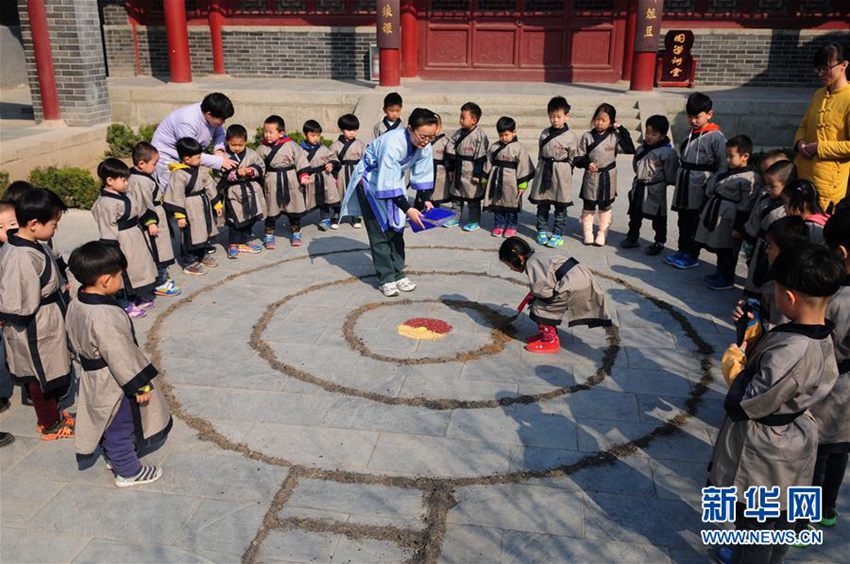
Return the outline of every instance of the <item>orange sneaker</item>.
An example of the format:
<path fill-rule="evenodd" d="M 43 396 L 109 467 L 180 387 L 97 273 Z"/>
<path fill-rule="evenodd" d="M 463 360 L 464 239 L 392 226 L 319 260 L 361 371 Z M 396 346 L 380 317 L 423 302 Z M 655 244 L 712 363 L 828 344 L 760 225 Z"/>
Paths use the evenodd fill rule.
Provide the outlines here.
<path fill-rule="evenodd" d="M 75 420 L 74 415 L 65 410 L 61 414 L 61 419 L 67 421 L 71 426 L 75 426 Z M 36 431 L 41 434 L 44 430 L 44 426 L 37 424 L 36 427 Z"/>
<path fill-rule="evenodd" d="M 41 440 L 46 441 L 51 441 L 63 439 L 69 439 L 74 437 L 74 425 L 73 420 L 70 421 L 64 418 L 58 421 L 54 426 L 41 432 Z"/>

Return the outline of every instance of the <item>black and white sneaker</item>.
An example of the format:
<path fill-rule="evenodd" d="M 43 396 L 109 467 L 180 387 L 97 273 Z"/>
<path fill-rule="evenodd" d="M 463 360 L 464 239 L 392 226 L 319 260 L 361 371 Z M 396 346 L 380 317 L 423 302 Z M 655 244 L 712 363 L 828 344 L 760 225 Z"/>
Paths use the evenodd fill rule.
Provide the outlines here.
<path fill-rule="evenodd" d="M 162 475 L 161 469 L 156 466 L 147 466 L 143 465 L 139 473 L 135 476 L 129 477 L 115 476 L 115 485 L 120 488 L 124 488 L 129 487 L 147 484 L 157 481 Z"/>

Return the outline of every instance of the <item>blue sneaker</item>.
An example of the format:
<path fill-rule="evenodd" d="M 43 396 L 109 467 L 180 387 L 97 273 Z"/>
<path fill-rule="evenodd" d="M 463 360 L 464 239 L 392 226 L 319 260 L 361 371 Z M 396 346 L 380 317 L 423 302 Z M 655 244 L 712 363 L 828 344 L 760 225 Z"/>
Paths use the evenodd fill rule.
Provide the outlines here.
<path fill-rule="evenodd" d="M 227 247 L 226 255 L 228 259 L 238 259 L 240 253 L 239 246 L 235 244 L 232 244 Z"/>
<path fill-rule="evenodd" d="M 545 231 L 538 231 L 535 239 L 538 244 L 542 246 L 546 246 L 549 240 L 549 233 Z"/>
<path fill-rule="evenodd" d="M 673 262 L 672 265 L 676 268 L 684 270 L 689 269 L 696 268 L 700 265 L 699 260 L 695 258 L 683 253 L 683 256 Z"/>
<path fill-rule="evenodd" d="M 331 227 L 331 220 L 329 219 L 324 219 L 319 222 L 318 227 L 320 231 L 326 231 L 330 229 Z"/>
<path fill-rule="evenodd" d="M 466 224 L 465 224 L 462 229 L 466 232 L 472 232 L 477 231 L 480 227 L 479 223 L 477 222 L 471 222 Z"/>
<path fill-rule="evenodd" d="M 665 256 L 663 260 L 664 263 L 672 266 L 678 260 L 682 258 L 686 254 L 680 251 L 678 251 L 670 255 Z"/>
<path fill-rule="evenodd" d="M 561 235 L 553 234 L 545 244 L 547 247 L 554 248 L 561 248 L 564 244 L 564 240 Z"/>
<path fill-rule="evenodd" d="M 459 218 L 452 218 L 445 223 L 444 222 L 443 227 L 448 228 L 459 226 L 460 222 Z"/>

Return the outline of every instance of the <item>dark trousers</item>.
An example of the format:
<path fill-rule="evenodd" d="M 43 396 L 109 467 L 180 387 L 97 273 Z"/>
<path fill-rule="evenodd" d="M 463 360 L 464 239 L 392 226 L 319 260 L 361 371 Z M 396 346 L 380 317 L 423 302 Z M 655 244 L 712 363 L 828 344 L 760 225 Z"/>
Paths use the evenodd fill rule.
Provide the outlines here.
<path fill-rule="evenodd" d="M 717 272 L 727 280 L 734 280 L 735 276 L 735 269 L 737 261 L 737 254 L 736 249 L 717 249 Z"/>
<path fill-rule="evenodd" d="M 495 228 L 508 229 L 516 229 L 518 224 L 518 212 L 514 211 L 500 210 L 494 211 L 494 224 Z"/>
<path fill-rule="evenodd" d="M 5 350 L 2 338 L 2 328 L 0 328 L 0 398 L 8 399 L 12 397 L 13 393 L 13 386 L 11 378 L 11 374 L 8 368 L 5 356 Z"/>
<path fill-rule="evenodd" d="M 651 224 L 655 234 L 654 241 L 662 245 L 666 244 L 667 234 L 667 225 L 666 216 L 657 216 L 651 219 Z M 627 238 L 632 239 L 638 239 L 640 235 L 640 231 L 643 219 L 642 213 L 638 213 L 629 215 L 629 228 Z"/>
<path fill-rule="evenodd" d="M 567 212 L 568 206 L 565 204 L 556 203 L 554 206 L 554 222 L 552 232 L 555 235 L 563 235 L 566 227 L 568 216 Z M 542 203 L 537 205 L 536 231 L 548 232 L 548 229 L 551 204 L 546 203 Z"/>
<path fill-rule="evenodd" d="M 102 439 L 102 447 L 107 458 L 112 465 L 114 473 L 123 477 L 132 477 L 139 473 L 141 466 L 135 448 L 135 428 L 131 410 L 130 402 L 136 399 L 131 400 L 124 396 L 121 401 L 119 409 L 112 422 L 106 430 Z"/>
<path fill-rule="evenodd" d="M 481 200 L 467 201 L 469 213 L 469 223 L 480 223 L 481 213 Z M 453 199 L 452 202 L 452 209 L 455 213 L 459 222 L 461 219 L 465 200 Z"/>
<path fill-rule="evenodd" d="M 699 210 L 683 210 L 678 212 L 678 227 L 679 231 L 678 244 L 678 250 L 695 258 L 698 258 L 700 251 L 699 245 L 695 243 L 695 237 L 698 225 L 700 214 Z"/>
<path fill-rule="evenodd" d="M 822 517 L 829 517 L 835 511 L 838 495 L 845 473 L 850 455 L 847 453 L 819 453 L 817 454 L 814 476 L 813 485 L 822 487 Z"/>
<path fill-rule="evenodd" d="M 395 282 L 405 277 L 404 269 L 405 263 L 405 252 L 403 232 L 397 232 L 389 227 L 387 231 L 382 230 L 363 192 L 363 188 L 358 185 L 356 194 L 360 204 L 369 241 L 370 249 L 379 284 L 383 284 Z"/>
<path fill-rule="evenodd" d="M 248 225 L 240 228 L 228 223 L 228 229 L 229 245 L 247 244 L 253 238 L 252 225 Z"/>
<path fill-rule="evenodd" d="M 29 382 L 28 387 L 29 395 L 36 413 L 38 424 L 46 429 L 50 428 L 58 422 L 60 417 L 59 408 L 59 400 L 64 394 L 64 390 L 52 390 L 48 392 L 43 392 L 39 383 L 35 382 Z"/>
<path fill-rule="evenodd" d="M 732 564 L 780 564 L 790 549 L 790 545 L 735 545 L 733 549 Z M 793 523 L 787 522 L 787 517 L 784 511 L 777 519 L 767 519 L 765 523 L 760 523 L 755 519 L 743 517 L 745 504 L 736 504 L 736 514 L 735 529 L 740 530 L 774 530 L 793 529 L 800 531 L 806 524 L 799 520 Z"/>

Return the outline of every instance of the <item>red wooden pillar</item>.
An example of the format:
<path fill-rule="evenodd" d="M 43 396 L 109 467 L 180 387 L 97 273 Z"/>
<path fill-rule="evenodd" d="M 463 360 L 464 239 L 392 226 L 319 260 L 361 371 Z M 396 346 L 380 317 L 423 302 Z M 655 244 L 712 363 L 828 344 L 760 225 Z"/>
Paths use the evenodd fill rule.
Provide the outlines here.
<path fill-rule="evenodd" d="M 401 50 L 402 62 L 401 67 L 402 71 L 401 75 L 405 77 L 413 77 L 417 75 L 418 44 L 417 29 L 418 25 L 417 18 L 416 4 L 415 0 L 404 0 L 401 16 Z"/>
<path fill-rule="evenodd" d="M 43 0 L 27 0 L 27 7 L 30 23 L 34 54 L 38 78 L 43 117 L 44 120 L 57 120 L 61 119 L 57 88 L 55 82 L 50 39 L 45 7 Z"/>
<path fill-rule="evenodd" d="M 186 83 L 192 81 L 185 2 L 184 0 L 164 0 L 163 4 L 169 55 L 171 81 L 177 83 Z"/>
<path fill-rule="evenodd" d="M 663 6 L 663 0 L 638 0 L 634 48 L 635 52 L 630 80 L 630 90 L 639 91 L 651 91 L 654 83 L 656 60 L 656 55 L 658 50 Z"/>
<path fill-rule="evenodd" d="M 635 34 L 637 19 L 637 2 L 629 0 L 628 7 L 625 36 L 623 67 L 621 78 L 623 80 L 631 80 L 633 62 L 635 51 Z"/>
<path fill-rule="evenodd" d="M 225 70 L 223 50 L 222 30 L 224 18 L 221 7 L 222 0 L 210 0 L 208 6 L 208 14 L 210 31 L 212 48 L 213 70 L 213 74 L 225 74 Z"/>
<path fill-rule="evenodd" d="M 379 49 L 379 86 L 395 87 L 400 85 L 400 65 L 401 61 L 400 50 L 401 43 L 400 38 L 400 0 L 377 0 L 377 45 Z"/>

